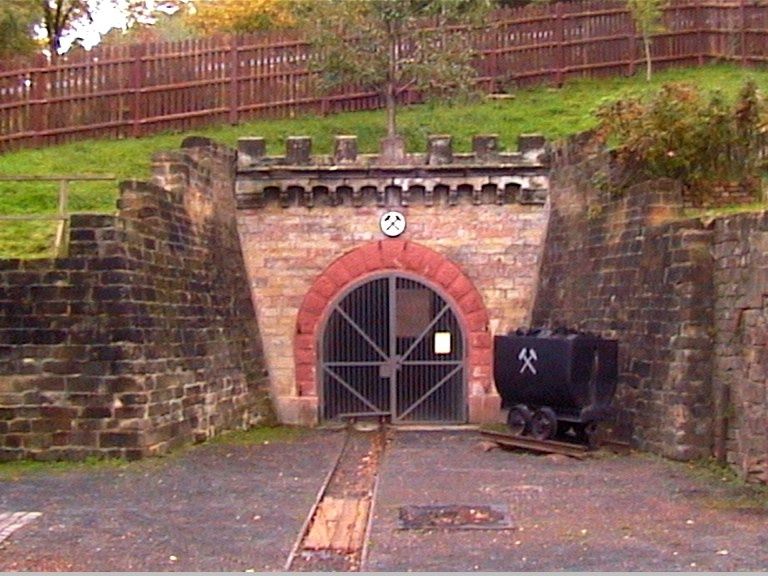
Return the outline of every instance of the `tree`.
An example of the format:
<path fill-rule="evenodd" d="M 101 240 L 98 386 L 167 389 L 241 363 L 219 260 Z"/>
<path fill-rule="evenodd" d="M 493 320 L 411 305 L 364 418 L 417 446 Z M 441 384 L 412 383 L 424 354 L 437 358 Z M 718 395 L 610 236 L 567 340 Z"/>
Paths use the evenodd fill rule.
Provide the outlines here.
<path fill-rule="evenodd" d="M 193 2 L 194 10 L 188 17 L 188 24 L 201 34 L 211 34 L 219 32 L 234 33 L 243 33 L 288 26 L 294 23 L 293 13 L 294 9 L 298 4 L 297 0 L 197 0 Z"/>
<path fill-rule="evenodd" d="M 11 56 L 31 54 L 39 47 L 33 38 L 33 29 L 37 21 L 35 6 L 27 0 L 5 0 L 0 7 L 0 37 L 2 41 L 0 45 L 0 58 L 7 58 Z"/>
<path fill-rule="evenodd" d="M 171 12 L 164 11 L 148 13 L 144 10 L 129 13 L 126 29 L 114 28 L 102 36 L 100 44 L 105 45 L 127 45 L 140 43 L 163 42 L 185 40 L 199 36 L 197 32 L 189 23 L 187 16 L 181 8 Z"/>
<path fill-rule="evenodd" d="M 651 39 L 653 35 L 664 30 L 662 22 L 663 9 L 667 4 L 669 0 L 627 0 L 627 6 L 634 21 L 636 26 L 640 31 L 643 39 L 644 51 L 646 63 L 646 79 L 650 82 L 652 75 L 652 64 L 650 48 L 651 44 Z"/>
<path fill-rule="evenodd" d="M 352 0 L 325 0 L 310 4 L 304 17 L 310 31 L 311 38 L 319 53 L 318 66 L 324 87 L 331 88 L 347 83 L 354 83 L 379 91 L 384 100 L 387 114 L 387 136 L 384 147 L 395 154 L 402 154 L 402 142 L 398 137 L 396 116 L 398 95 L 412 86 L 426 94 L 447 96 L 473 89 L 474 70 L 471 66 L 472 51 L 469 36 L 471 25 L 481 20 L 491 6 L 491 0 L 369 0 L 363 3 Z"/>
<path fill-rule="evenodd" d="M 42 14 L 43 24 L 46 34 L 46 42 L 52 59 L 56 58 L 60 50 L 62 36 L 77 20 L 84 19 L 91 20 L 91 9 L 88 0 L 36 0 Z"/>

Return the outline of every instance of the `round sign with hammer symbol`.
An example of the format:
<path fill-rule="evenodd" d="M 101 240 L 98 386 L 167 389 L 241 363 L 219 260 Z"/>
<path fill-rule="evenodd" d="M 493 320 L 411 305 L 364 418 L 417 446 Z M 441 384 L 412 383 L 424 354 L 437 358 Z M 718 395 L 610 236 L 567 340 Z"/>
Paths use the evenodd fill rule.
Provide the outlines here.
<path fill-rule="evenodd" d="M 383 214 L 380 219 L 380 227 L 382 232 L 389 237 L 396 237 L 400 235 L 405 231 L 406 225 L 405 217 L 401 212 L 395 211 L 390 211 Z"/>

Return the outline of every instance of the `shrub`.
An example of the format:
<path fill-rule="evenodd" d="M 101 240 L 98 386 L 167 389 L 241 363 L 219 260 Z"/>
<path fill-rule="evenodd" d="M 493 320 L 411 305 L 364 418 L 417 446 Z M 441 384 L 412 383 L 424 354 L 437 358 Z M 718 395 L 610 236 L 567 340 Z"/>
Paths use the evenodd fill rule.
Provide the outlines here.
<path fill-rule="evenodd" d="M 707 96 L 694 86 L 680 83 L 664 85 L 659 92 L 648 99 L 637 97 L 626 98 L 601 107 L 597 113 L 599 124 L 598 133 L 601 140 L 614 146 L 618 172 L 612 183 L 622 189 L 646 178 L 668 177 L 680 180 L 688 197 L 695 201 L 708 200 L 720 189 L 735 184 L 757 189 L 763 164 L 762 153 L 767 113 L 766 105 L 754 82 L 749 81 L 742 88 L 735 102 L 729 104 L 719 92 Z"/>

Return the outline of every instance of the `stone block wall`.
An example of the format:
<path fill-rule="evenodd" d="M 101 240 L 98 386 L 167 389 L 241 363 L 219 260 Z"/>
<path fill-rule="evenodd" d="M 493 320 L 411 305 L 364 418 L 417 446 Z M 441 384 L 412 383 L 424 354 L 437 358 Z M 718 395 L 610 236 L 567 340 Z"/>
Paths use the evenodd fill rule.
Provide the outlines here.
<path fill-rule="evenodd" d="M 271 386 L 281 421 L 307 424 L 317 422 L 315 333 L 303 331 L 299 314 L 303 302 L 315 296 L 316 281 L 333 295 L 367 273 L 395 270 L 410 272 L 443 286 L 438 273 L 433 279 L 422 264 L 410 262 L 410 253 L 430 254 L 438 264 L 468 280 L 480 296 L 471 309 L 487 318 L 468 343 L 470 366 L 468 380 L 470 421 L 495 420 L 500 417 L 498 397 L 491 381 L 491 335 L 529 323 L 546 229 L 547 168 L 539 159 L 545 148 L 542 138 L 524 138 L 517 153 L 499 153 L 495 139 L 476 139 L 474 154 L 458 156 L 450 152 L 450 138 L 431 139 L 427 155 L 410 155 L 411 166 L 381 166 L 375 158 L 357 156 L 348 138 L 337 140 L 337 153 L 331 158 L 310 157 L 307 139 L 289 139 L 286 157 L 264 157 L 264 141 L 258 137 L 240 141 L 237 191 L 239 224 L 252 295 L 264 341 Z M 406 232 L 396 240 L 387 239 L 378 227 L 381 215 L 396 208 L 407 217 Z M 367 250 L 373 259 L 357 262 L 355 256 Z M 321 317 L 326 299 L 313 310 Z"/>
<path fill-rule="evenodd" d="M 558 154 L 551 183 L 551 217 L 533 317 L 534 325 L 567 326 L 619 339 L 620 385 L 613 405 L 618 409 L 613 432 L 622 438 L 632 438 L 639 447 L 682 460 L 710 455 L 712 439 L 712 380 L 711 365 L 714 294 L 710 250 L 713 233 L 697 220 L 681 220 L 682 198 L 676 183 L 664 180 L 637 185 L 618 197 L 595 187 L 606 167 L 604 155 L 573 159 L 566 146 Z"/>
<path fill-rule="evenodd" d="M 268 412 L 262 400 L 265 393 L 259 334 L 253 315 L 234 219 L 234 153 L 202 140 L 203 147 L 158 155 L 154 160 L 154 183 L 128 182 L 121 184 L 118 215 L 80 215 L 71 217 L 69 257 L 50 260 L 0 260 L 0 460 L 28 457 L 77 459 L 92 455 L 136 457 L 162 452 L 179 443 L 207 438 L 222 429 L 241 425 Z"/>
<path fill-rule="evenodd" d="M 717 331 L 714 363 L 716 415 L 715 428 L 715 451 L 717 456 L 728 461 L 747 480 L 768 483 L 768 212 L 723 217 L 715 221 L 714 276 L 717 303 L 715 318 Z"/>

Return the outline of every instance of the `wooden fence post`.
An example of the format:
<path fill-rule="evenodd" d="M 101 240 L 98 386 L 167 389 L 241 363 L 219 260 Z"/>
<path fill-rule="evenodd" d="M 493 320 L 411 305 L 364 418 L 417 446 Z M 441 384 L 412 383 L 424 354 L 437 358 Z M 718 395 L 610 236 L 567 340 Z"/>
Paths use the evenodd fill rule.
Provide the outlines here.
<path fill-rule="evenodd" d="M 141 122 L 143 109 L 142 104 L 142 94 L 141 90 L 143 86 L 144 74 L 144 64 L 143 59 L 146 53 L 146 48 L 144 44 L 135 44 L 131 46 L 131 56 L 133 60 L 131 70 L 131 77 L 130 88 L 133 95 L 131 109 L 131 118 L 132 122 L 131 129 L 131 133 L 134 138 L 140 136 L 142 132 L 142 127 Z"/>
<path fill-rule="evenodd" d="M 230 125 L 237 125 L 239 121 L 239 55 L 240 35 L 230 36 L 231 47 L 230 48 L 230 74 L 229 97 L 229 121 Z"/>
<path fill-rule="evenodd" d="M 555 75 L 555 82 L 556 86 L 561 87 L 563 84 L 565 63 L 564 62 L 564 31 L 563 10 L 563 6 L 562 2 L 557 2 L 556 6 L 555 37 L 556 46 L 555 51 L 555 64 L 556 68 Z"/>
<path fill-rule="evenodd" d="M 746 29 L 747 25 L 746 18 L 746 0 L 740 0 L 739 10 L 740 8 L 740 47 L 741 53 L 740 58 L 742 67 L 747 64 L 747 60 Z"/>
<path fill-rule="evenodd" d="M 45 144 L 45 140 L 41 134 L 47 129 L 48 113 L 47 112 L 48 102 L 47 73 L 50 66 L 44 55 L 40 54 L 35 57 L 29 79 L 31 84 L 31 89 L 28 97 L 30 101 L 29 111 L 30 127 L 33 134 L 33 141 L 36 148 Z"/>
<path fill-rule="evenodd" d="M 629 68 L 628 73 L 629 77 L 634 76 L 636 72 L 637 32 L 634 18 L 629 13 L 627 14 L 629 21 L 628 48 L 629 58 Z"/>
<path fill-rule="evenodd" d="M 54 252 L 57 257 L 62 257 L 66 256 L 67 250 L 67 241 L 69 217 L 68 212 L 69 180 L 62 178 L 59 182 L 58 217 L 58 224 L 55 239 Z"/>
<path fill-rule="evenodd" d="M 694 17 L 696 29 L 697 65 L 702 66 L 705 61 L 705 51 L 709 44 L 707 35 L 705 36 L 704 28 L 705 24 L 704 17 L 704 11 L 703 0 L 696 0 L 695 7 L 696 12 Z"/>

